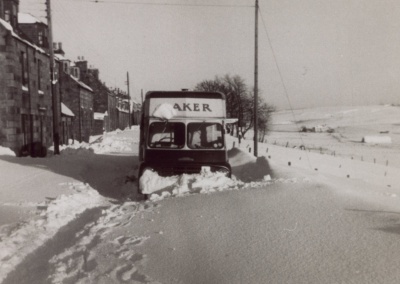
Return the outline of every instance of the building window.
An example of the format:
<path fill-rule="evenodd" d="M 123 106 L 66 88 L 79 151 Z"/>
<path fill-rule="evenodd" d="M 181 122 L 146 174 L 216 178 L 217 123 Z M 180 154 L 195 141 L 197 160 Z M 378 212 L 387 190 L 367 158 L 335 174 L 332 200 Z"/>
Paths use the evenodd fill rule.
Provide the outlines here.
<path fill-rule="evenodd" d="M 69 72 L 69 66 L 68 62 L 64 61 L 63 64 L 63 71 L 68 74 Z"/>
<path fill-rule="evenodd" d="M 20 55 L 21 73 L 22 84 L 23 86 L 27 86 L 28 82 L 27 61 L 27 57 L 25 52 L 21 52 Z"/>

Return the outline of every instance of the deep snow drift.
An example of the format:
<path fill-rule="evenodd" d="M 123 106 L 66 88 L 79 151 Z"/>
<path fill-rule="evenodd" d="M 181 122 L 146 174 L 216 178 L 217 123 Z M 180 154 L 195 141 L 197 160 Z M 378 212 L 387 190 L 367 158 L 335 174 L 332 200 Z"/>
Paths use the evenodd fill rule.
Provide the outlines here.
<path fill-rule="evenodd" d="M 70 145 L 61 147 L 61 154 L 57 156 L 50 156 L 44 159 L 22 158 L 13 157 L 13 152 L 6 148 L 1 149 L 2 156 L 7 158 L 0 159 L 0 167 L 9 170 L 8 176 L 2 176 L 2 181 L 6 180 L 0 192 L 3 206 L 23 206 L 31 208 L 28 213 L 34 215 L 21 223 L 6 223 L 0 227 L 0 281 L 27 255 L 48 241 L 63 227 L 90 208 L 109 206 L 111 199 L 99 194 L 99 189 L 79 179 L 88 179 L 92 174 L 99 180 L 105 177 L 113 177 L 124 176 L 126 180 L 112 183 L 107 191 L 122 192 L 127 200 L 136 198 L 137 190 L 137 184 L 135 180 L 137 165 L 132 161 L 130 168 L 110 167 L 109 161 L 102 168 L 98 158 L 105 155 L 111 159 L 117 159 L 122 155 L 137 155 L 139 131 L 137 126 L 130 130 L 107 133 L 102 136 L 92 138 L 90 143 L 74 143 Z M 163 184 L 163 190 L 157 194 L 151 194 L 151 201 L 159 201 L 172 195 L 177 196 L 184 196 L 191 193 L 206 193 L 255 186 L 255 183 L 245 183 L 239 180 L 227 178 L 221 174 L 205 173 L 197 175 L 185 175 L 166 178 L 159 177 L 156 173 L 148 173 L 150 176 L 144 176 L 141 182 L 152 192 L 160 190 L 159 185 Z M 32 176 L 48 175 L 49 185 L 44 184 L 42 179 L 35 181 L 28 178 L 21 181 L 21 177 L 26 175 L 26 168 L 19 165 L 27 164 L 36 167 L 36 162 L 45 164 L 36 169 Z M 236 150 L 238 164 L 247 164 L 249 169 L 255 162 L 251 155 Z M 266 170 L 262 177 L 266 177 L 258 185 L 264 185 L 271 181 Z M 64 178 L 46 170 L 54 169 L 65 174 Z M 25 199 L 36 192 L 36 194 L 30 203 Z M 60 195 L 53 197 L 55 187 L 59 188 L 56 192 Z M 14 189 L 18 190 L 18 196 L 10 199 L 15 194 Z M 97 171 L 93 172 L 90 168 L 96 166 Z M 44 201 L 38 201 L 41 194 Z M 165 190 L 165 184 L 168 184 L 168 190 Z"/>
<path fill-rule="evenodd" d="M 279 112 L 274 119 L 275 129 L 268 138 L 268 143 L 259 143 L 259 157 L 255 158 L 250 154 L 253 141 L 245 140 L 239 145 L 236 138 L 227 135 L 227 144 L 234 177 L 230 179 L 218 174 L 204 172 L 198 175 L 185 175 L 166 178 L 161 178 L 155 173 L 147 173 L 141 181 L 152 194 L 149 201 L 144 203 L 153 206 L 164 199 L 202 194 L 207 197 L 212 192 L 245 190 L 259 188 L 278 183 L 306 183 L 313 179 L 321 183 L 326 182 L 325 176 L 337 178 L 338 183 L 343 184 L 347 179 L 352 188 L 352 194 L 357 194 L 373 201 L 397 206 L 400 190 L 400 165 L 397 145 L 398 117 L 391 113 L 399 114 L 396 108 L 381 106 L 366 113 L 355 108 L 337 115 L 325 116 L 323 122 L 319 117 L 322 113 L 315 110 L 314 116 L 308 112 L 303 115 L 304 121 L 289 121 L 286 115 Z M 91 208 L 112 207 L 104 211 L 104 218 L 113 218 L 124 214 L 126 208 L 134 206 L 136 215 L 146 211 L 149 207 L 138 205 L 136 197 L 137 192 L 135 174 L 137 167 L 138 138 L 139 128 L 134 126 L 131 130 L 117 131 L 92 138 L 90 143 L 76 143 L 62 147 L 61 155 L 48 157 L 44 159 L 15 158 L 9 149 L 0 148 L 0 174 L 3 185 L 0 190 L 0 209 L 7 214 L 22 214 L 22 222 L 4 220 L 0 229 L 0 282 L 4 279 L 25 257 L 50 240 L 59 230 Z M 392 144 L 365 146 L 354 136 L 361 138 L 370 134 L 379 135 L 382 130 L 387 137 L 386 128 L 392 137 Z M 304 123 L 308 128 L 316 123 L 321 124 L 326 123 L 336 128 L 334 133 L 299 133 L 293 130 Z M 365 125 L 352 125 L 350 121 L 362 121 L 354 115 L 361 112 L 377 125 L 378 121 L 383 121 L 375 131 L 371 125 L 365 131 Z M 53 275 L 54 283 L 66 276 L 67 263 L 59 262 L 59 274 Z M 121 207 L 112 204 L 116 200 L 127 203 Z M 363 158 L 354 155 L 362 148 Z M 376 189 L 364 189 L 366 184 L 373 185 Z M 304 144 L 307 151 L 301 150 L 299 144 Z M 290 127 L 289 132 L 278 127 Z M 27 208 L 23 213 L 15 209 Z M 126 241 L 116 240 L 120 245 Z M 372 159 L 376 155 L 376 164 Z M 105 229 L 99 225 L 98 230 Z M 346 122 L 344 127 L 340 122 Z M 386 156 L 390 163 L 385 161 Z"/>

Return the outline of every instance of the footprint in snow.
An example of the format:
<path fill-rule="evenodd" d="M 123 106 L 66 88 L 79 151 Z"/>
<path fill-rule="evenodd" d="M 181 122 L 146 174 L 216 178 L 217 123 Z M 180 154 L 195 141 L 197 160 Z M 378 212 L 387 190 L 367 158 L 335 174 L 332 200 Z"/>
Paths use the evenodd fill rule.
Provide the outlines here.
<path fill-rule="evenodd" d="M 121 246 L 132 245 L 139 245 L 143 243 L 147 238 L 148 237 L 130 237 L 120 236 L 115 239 L 114 242 Z"/>
<path fill-rule="evenodd" d="M 123 282 L 121 283 L 134 281 L 140 283 L 149 283 L 149 281 L 145 275 L 139 273 L 136 268 L 132 265 L 131 264 L 127 264 L 127 265 L 120 266 L 115 269 L 114 270 L 111 274 L 111 276 L 117 280 L 119 282 Z"/>

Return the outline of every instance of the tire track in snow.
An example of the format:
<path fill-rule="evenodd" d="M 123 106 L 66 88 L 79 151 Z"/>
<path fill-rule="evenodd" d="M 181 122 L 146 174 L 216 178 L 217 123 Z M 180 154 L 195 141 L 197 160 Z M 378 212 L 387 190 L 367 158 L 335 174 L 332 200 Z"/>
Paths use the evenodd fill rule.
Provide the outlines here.
<path fill-rule="evenodd" d="M 88 225 L 81 231 L 77 233 L 80 237 L 74 244 L 51 258 L 50 261 L 52 268 L 50 275 L 51 283 L 130 283 L 134 282 L 145 283 L 157 283 L 152 281 L 147 276 L 140 273 L 138 268 L 142 265 L 147 256 L 135 252 L 134 248 L 144 243 L 150 237 L 146 236 L 119 235 L 115 236 L 116 229 L 132 226 L 131 221 L 137 213 L 151 211 L 158 205 L 149 203 L 128 202 L 121 205 L 114 205 L 103 211 L 102 216 L 97 220 Z"/>
<path fill-rule="evenodd" d="M 49 283 L 47 278 L 51 269 L 51 265 L 49 265 L 49 261 L 54 255 L 59 253 L 64 249 L 74 244 L 77 239 L 76 232 L 82 230 L 87 231 L 87 223 L 99 218 L 101 214 L 102 208 L 94 208 L 86 211 L 77 218 L 60 229 L 52 238 L 26 257 L 25 257 L 23 261 L 17 265 L 13 271 L 7 275 L 6 279 L 1 284 L 28 283 Z M 95 246 L 96 239 L 93 239 L 93 242 L 87 247 Z"/>
<path fill-rule="evenodd" d="M 52 247 L 52 243 L 59 243 L 62 249 L 68 242 L 62 237 L 72 231 L 77 232 L 74 228 L 80 224 L 85 224 L 97 218 L 93 212 L 101 211 L 99 208 L 106 205 L 108 202 L 89 186 L 80 182 L 79 184 L 70 185 L 76 193 L 69 195 L 62 195 L 55 199 L 49 199 L 42 203 L 36 210 L 29 220 L 22 222 L 17 226 L 2 236 L 0 244 L 0 281 L 6 281 L 4 283 L 43 283 L 40 282 L 26 281 L 25 277 L 30 274 L 35 275 L 40 278 L 44 267 L 42 262 L 31 258 L 39 254 L 44 255 L 39 259 L 48 259 L 50 251 L 50 254 L 57 249 Z M 32 273 L 32 267 L 39 268 Z M 46 253 L 40 252 L 43 248 Z"/>

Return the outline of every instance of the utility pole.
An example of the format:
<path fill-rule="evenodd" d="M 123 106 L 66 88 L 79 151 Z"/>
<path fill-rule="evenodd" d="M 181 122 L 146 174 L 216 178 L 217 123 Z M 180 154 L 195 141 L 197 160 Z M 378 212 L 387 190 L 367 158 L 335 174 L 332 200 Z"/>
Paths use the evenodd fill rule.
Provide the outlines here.
<path fill-rule="evenodd" d="M 129 115 L 129 128 L 131 128 L 131 107 L 130 92 L 130 87 L 129 76 L 129 72 L 127 72 L 127 91 L 128 95 Z"/>
<path fill-rule="evenodd" d="M 47 19 L 48 31 L 48 39 L 50 58 L 50 72 L 51 88 L 52 102 L 53 124 L 53 134 L 54 150 L 54 154 L 60 154 L 59 147 L 59 138 L 60 140 L 59 131 L 59 121 L 58 116 L 59 112 L 57 111 L 58 107 L 58 102 L 56 92 L 56 83 L 54 73 L 54 64 L 55 66 L 54 58 L 53 43 L 52 26 L 51 9 L 51 5 L 50 0 L 46 0 Z"/>
<path fill-rule="evenodd" d="M 259 7 L 258 0 L 255 0 L 255 54 L 254 75 L 254 156 L 258 157 L 258 112 L 257 114 L 258 108 L 258 13 Z"/>

